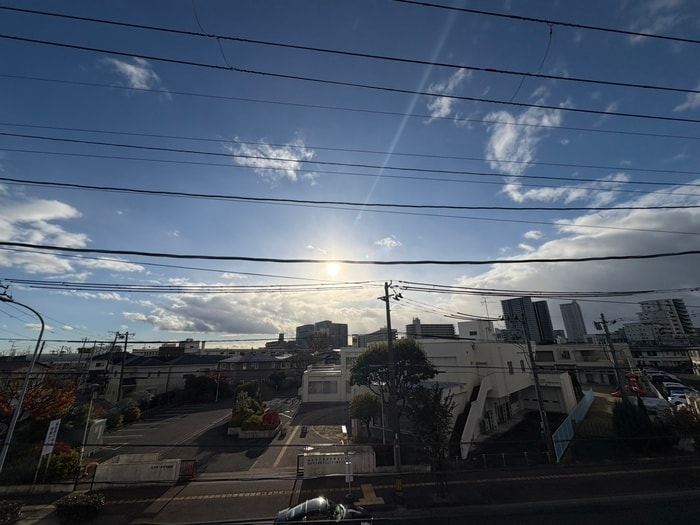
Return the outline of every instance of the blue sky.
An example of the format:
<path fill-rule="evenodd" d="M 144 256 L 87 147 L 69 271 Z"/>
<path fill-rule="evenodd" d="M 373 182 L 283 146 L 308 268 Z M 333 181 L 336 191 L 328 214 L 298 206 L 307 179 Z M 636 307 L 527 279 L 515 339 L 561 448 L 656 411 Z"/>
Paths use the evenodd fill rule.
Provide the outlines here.
<path fill-rule="evenodd" d="M 699 43 L 681 41 L 700 35 L 700 5 L 691 0 L 561 2 L 557 1 L 460 1 L 439 3 L 454 10 L 391 1 L 124 1 L 114 2 L 4 2 L 2 14 L 3 71 L 0 77 L 0 241 L 30 246 L 0 245 L 0 277 L 17 300 L 45 316 L 49 349 L 78 346 L 62 340 L 110 340 L 112 331 L 129 331 L 137 347 L 150 341 L 192 338 L 245 347 L 257 346 L 281 333 L 293 339 L 296 326 L 326 319 L 348 324 L 350 333 L 365 333 L 386 325 L 382 283 L 475 288 L 472 294 L 401 290 L 405 300 L 392 303 L 392 324 L 400 330 L 416 316 L 424 322 L 457 322 L 451 315 L 500 316 L 500 297 L 482 290 L 565 292 L 649 291 L 653 293 L 579 300 L 589 326 L 595 317 L 634 319 L 640 300 L 681 296 L 689 306 L 698 305 L 698 255 L 610 261 L 481 265 L 414 263 L 425 260 L 480 261 L 646 255 L 697 250 L 700 224 L 699 198 L 700 78 L 697 62 Z M 4 302 L 0 306 L 0 350 L 29 348 L 36 333 L 36 316 Z M 202 260 L 127 255 L 123 251 L 244 258 L 249 260 Z M 556 329 L 562 326 L 557 300 L 548 300 Z M 356 264 L 292 263 L 291 259 L 352 261 Z M 59 290 L 41 287 L 54 282 L 72 283 Z M 199 292 L 194 286 L 234 286 Z M 454 209 L 461 206 L 499 207 L 485 210 Z M 40 247 L 78 248 L 74 253 Z M 632 33 L 674 37 L 661 40 Z M 148 293 L 124 286 L 149 286 Z M 404 260 L 395 266 L 372 263 Z"/>

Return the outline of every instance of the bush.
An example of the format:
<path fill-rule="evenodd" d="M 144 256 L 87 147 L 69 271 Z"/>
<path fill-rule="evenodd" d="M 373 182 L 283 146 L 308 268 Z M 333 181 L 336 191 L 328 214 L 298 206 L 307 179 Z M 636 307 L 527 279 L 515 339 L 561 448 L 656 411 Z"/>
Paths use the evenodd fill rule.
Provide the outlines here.
<path fill-rule="evenodd" d="M 113 409 L 108 412 L 107 416 L 106 427 L 109 429 L 113 429 L 121 427 L 123 423 L 124 416 L 118 409 Z"/>
<path fill-rule="evenodd" d="M 2 500 L 0 503 L 0 525 L 12 525 L 18 522 L 21 516 L 22 510 L 24 503 L 18 500 Z"/>
<path fill-rule="evenodd" d="M 67 524 L 83 522 L 94 518 L 105 503 L 105 498 L 103 494 L 99 493 L 73 493 L 59 499 L 55 504 L 56 508 L 56 516 L 61 523 Z"/>
<path fill-rule="evenodd" d="M 138 421 L 141 417 L 141 412 L 140 407 L 134 404 L 126 407 L 122 410 L 123 422 L 126 423 L 132 423 Z"/>
<path fill-rule="evenodd" d="M 71 451 L 52 455 L 48 468 L 48 471 L 46 477 L 48 481 L 59 481 L 74 478 L 79 468 L 80 459 L 78 451 Z"/>

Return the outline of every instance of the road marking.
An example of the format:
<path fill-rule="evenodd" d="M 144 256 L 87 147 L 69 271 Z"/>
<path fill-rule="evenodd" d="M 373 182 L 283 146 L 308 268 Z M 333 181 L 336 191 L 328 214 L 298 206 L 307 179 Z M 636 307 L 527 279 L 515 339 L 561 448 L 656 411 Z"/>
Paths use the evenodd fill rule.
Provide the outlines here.
<path fill-rule="evenodd" d="M 372 484 L 361 484 L 361 488 L 363 497 L 359 499 L 358 503 L 361 505 L 378 505 L 384 503 L 384 499 L 376 495 L 374 488 Z"/>
<path fill-rule="evenodd" d="M 284 445 L 281 449 L 277 457 L 273 463 L 273 468 L 277 467 L 279 464 L 295 434 L 298 427 L 292 427 L 292 431 L 287 438 Z"/>

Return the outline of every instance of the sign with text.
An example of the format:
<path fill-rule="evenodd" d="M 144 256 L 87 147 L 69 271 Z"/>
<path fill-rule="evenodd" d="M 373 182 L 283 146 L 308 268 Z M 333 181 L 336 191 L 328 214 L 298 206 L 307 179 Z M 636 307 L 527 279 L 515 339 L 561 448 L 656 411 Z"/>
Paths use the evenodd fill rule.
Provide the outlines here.
<path fill-rule="evenodd" d="M 61 421 L 61 419 L 56 419 L 51 421 L 44 441 L 44 445 L 41 454 L 41 458 L 52 453 L 57 436 Z"/>

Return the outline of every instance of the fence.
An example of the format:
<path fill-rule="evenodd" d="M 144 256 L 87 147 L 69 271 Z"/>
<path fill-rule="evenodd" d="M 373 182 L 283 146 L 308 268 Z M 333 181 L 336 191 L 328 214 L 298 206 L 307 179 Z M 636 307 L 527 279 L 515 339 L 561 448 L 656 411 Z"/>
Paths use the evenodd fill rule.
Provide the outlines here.
<path fill-rule="evenodd" d="M 556 462 L 560 461 L 572 440 L 575 434 L 576 428 L 580 422 L 584 419 L 595 398 L 593 390 L 589 389 L 573 411 L 564 421 L 554 433 L 552 437 L 553 438 L 556 457 Z"/>

